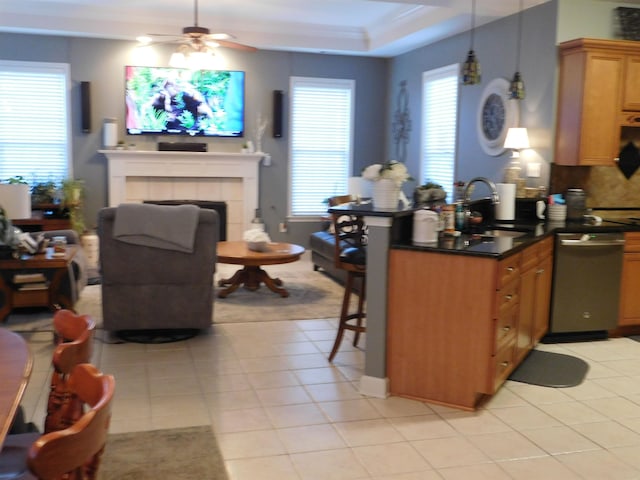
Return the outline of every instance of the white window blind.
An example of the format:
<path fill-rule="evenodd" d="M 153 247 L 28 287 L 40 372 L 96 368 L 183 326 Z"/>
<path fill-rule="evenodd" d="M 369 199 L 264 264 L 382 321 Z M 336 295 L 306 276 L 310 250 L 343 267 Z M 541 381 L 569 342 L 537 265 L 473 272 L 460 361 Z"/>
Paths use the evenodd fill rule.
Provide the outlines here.
<path fill-rule="evenodd" d="M 431 181 L 440 184 L 447 193 L 447 201 L 452 202 L 456 148 L 457 114 L 459 79 L 459 66 L 455 64 L 423 73 L 423 94 L 422 117 L 423 130 L 422 135 L 421 184 Z"/>
<path fill-rule="evenodd" d="M 57 181 L 70 176 L 69 161 L 70 155 L 69 148 L 70 142 L 68 108 L 69 69 L 67 64 L 0 61 L 0 180 L 21 175 L 30 184 L 49 181 Z"/>
<path fill-rule="evenodd" d="M 331 196 L 345 194 L 348 190 L 348 179 L 351 171 L 355 82 L 350 80 L 292 77 L 290 82 L 292 95 L 291 108 L 290 175 L 290 197 L 289 216 L 316 216 L 325 214 L 328 208 L 325 200 Z"/>

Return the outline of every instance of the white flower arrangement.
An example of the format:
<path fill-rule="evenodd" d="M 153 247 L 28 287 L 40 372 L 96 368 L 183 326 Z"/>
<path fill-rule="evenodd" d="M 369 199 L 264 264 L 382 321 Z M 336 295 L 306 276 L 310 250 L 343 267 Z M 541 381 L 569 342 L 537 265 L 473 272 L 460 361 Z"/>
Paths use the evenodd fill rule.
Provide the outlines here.
<path fill-rule="evenodd" d="M 243 235 L 243 239 L 247 242 L 247 248 L 252 251 L 261 252 L 268 251 L 268 245 L 271 241 L 269 235 L 261 229 L 253 228 L 245 231 Z"/>
<path fill-rule="evenodd" d="M 243 240 L 249 242 L 270 242 L 271 240 L 268 234 L 262 230 L 257 228 L 255 229 L 250 229 L 244 232 L 243 236 Z"/>
<path fill-rule="evenodd" d="M 397 185 L 399 186 L 406 181 L 410 180 L 411 178 L 404 163 L 399 162 L 395 160 L 390 161 L 382 164 L 373 164 L 363 169 L 362 173 L 362 177 L 371 181 L 377 181 L 383 179 L 389 179 L 394 180 Z"/>

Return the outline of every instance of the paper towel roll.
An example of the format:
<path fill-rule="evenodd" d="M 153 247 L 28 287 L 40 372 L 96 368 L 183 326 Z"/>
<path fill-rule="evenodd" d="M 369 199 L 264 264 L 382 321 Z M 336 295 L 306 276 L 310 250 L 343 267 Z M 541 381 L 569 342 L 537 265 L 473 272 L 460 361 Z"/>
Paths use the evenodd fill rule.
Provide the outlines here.
<path fill-rule="evenodd" d="M 499 203 L 496 207 L 496 220 L 515 220 L 515 209 L 516 187 L 516 183 L 498 183 L 496 186 L 499 198 Z"/>

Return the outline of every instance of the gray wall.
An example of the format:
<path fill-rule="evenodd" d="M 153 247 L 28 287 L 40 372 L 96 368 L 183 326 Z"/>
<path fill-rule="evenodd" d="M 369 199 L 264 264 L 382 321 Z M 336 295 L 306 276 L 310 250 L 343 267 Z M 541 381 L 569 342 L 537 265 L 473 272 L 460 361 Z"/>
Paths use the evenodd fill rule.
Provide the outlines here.
<path fill-rule="evenodd" d="M 548 185 L 549 173 L 549 164 L 552 160 L 552 154 L 555 108 L 555 78 L 556 60 L 555 28 L 556 2 L 552 1 L 523 12 L 522 47 L 520 65 L 526 88 L 526 98 L 520 102 L 520 126 L 528 128 L 532 150 L 527 153 L 527 159 L 542 163 L 541 177 L 528 179 L 529 186 Z M 477 110 L 483 90 L 490 81 L 499 77 L 511 80 L 516 69 L 517 15 L 479 27 L 475 33 L 474 48 L 482 69 L 482 82 L 478 85 L 460 87 L 458 128 L 455 179 L 467 181 L 476 176 L 485 176 L 495 181 L 502 181 L 503 170 L 509 162 L 510 151 L 497 156 L 488 156 L 482 149 L 478 141 L 477 128 Z M 420 112 L 422 72 L 456 63 L 464 62 L 470 43 L 470 33 L 464 33 L 394 58 L 391 63 L 390 87 L 395 93 L 391 94 L 389 109 L 395 111 L 394 96 L 397 92 L 400 81 L 407 80 L 413 124 L 407 159 L 408 168 L 417 179 L 419 174 L 421 122 Z M 388 142 L 388 155 L 393 155 L 393 141 Z M 405 188 L 412 189 L 417 181 Z M 452 186 L 445 186 L 445 190 L 450 190 Z"/>
<path fill-rule="evenodd" d="M 290 76 L 302 76 L 353 79 L 356 83 L 354 172 L 358 174 L 364 165 L 384 160 L 386 135 L 388 59 L 269 51 L 249 53 L 225 49 L 218 55 L 224 63 L 219 67 L 246 71 L 246 135 L 244 139 L 207 139 L 209 151 L 239 151 L 245 140 L 254 139 L 258 113 L 271 120 L 273 90 L 283 90 L 285 94 L 284 136 L 279 139 L 273 139 L 270 125 L 263 140 L 263 150 L 272 155 L 272 165 L 268 167 L 260 166 L 260 207 L 269 232 L 274 240 L 292 242 L 307 245 L 309 233 L 318 230 L 320 222 L 290 222 L 288 233 L 278 233 L 277 224 L 286 221 L 288 169 L 288 92 Z M 118 119 L 120 138 L 127 143 L 135 143 L 137 149 L 154 150 L 158 141 L 166 141 L 167 137 L 142 137 L 126 136 L 124 129 L 124 66 L 140 64 L 134 53 L 134 43 L 125 41 L 0 33 L 0 60 L 64 62 L 70 64 L 72 85 L 73 177 L 85 180 L 87 188 L 85 212 L 88 227 L 95 225 L 97 211 L 107 204 L 107 169 L 106 158 L 97 152 L 102 146 L 102 124 L 104 118 L 114 117 Z M 92 133 L 82 133 L 80 126 L 80 107 L 79 84 L 83 80 L 91 83 Z M 157 50 L 157 59 L 146 58 L 147 63 L 161 66 L 167 64 L 172 48 L 168 46 Z M 171 136 L 170 141 L 179 140 Z M 319 165 L 319 175 L 323 168 Z"/>

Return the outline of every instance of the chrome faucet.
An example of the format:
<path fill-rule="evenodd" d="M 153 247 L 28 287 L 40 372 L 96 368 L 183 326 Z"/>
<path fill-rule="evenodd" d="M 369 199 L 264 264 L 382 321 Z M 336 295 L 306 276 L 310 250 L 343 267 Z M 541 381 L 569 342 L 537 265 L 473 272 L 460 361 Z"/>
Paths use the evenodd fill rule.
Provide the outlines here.
<path fill-rule="evenodd" d="M 485 183 L 491 191 L 491 201 L 493 210 L 491 218 L 494 219 L 496 206 L 500 201 L 496 186 L 493 182 L 485 177 L 475 177 L 468 182 L 463 192 L 462 204 L 462 208 L 464 219 L 462 222 L 462 228 L 466 230 L 469 226 L 469 219 L 471 215 L 470 207 L 471 185 L 477 182 Z"/>
<path fill-rule="evenodd" d="M 463 195 L 463 204 L 468 205 L 470 201 L 470 188 L 472 184 L 477 182 L 481 182 L 487 185 L 491 191 L 491 195 L 492 203 L 494 206 L 500 203 L 500 201 L 496 186 L 493 182 L 485 177 L 475 177 L 468 182 L 464 190 Z"/>

